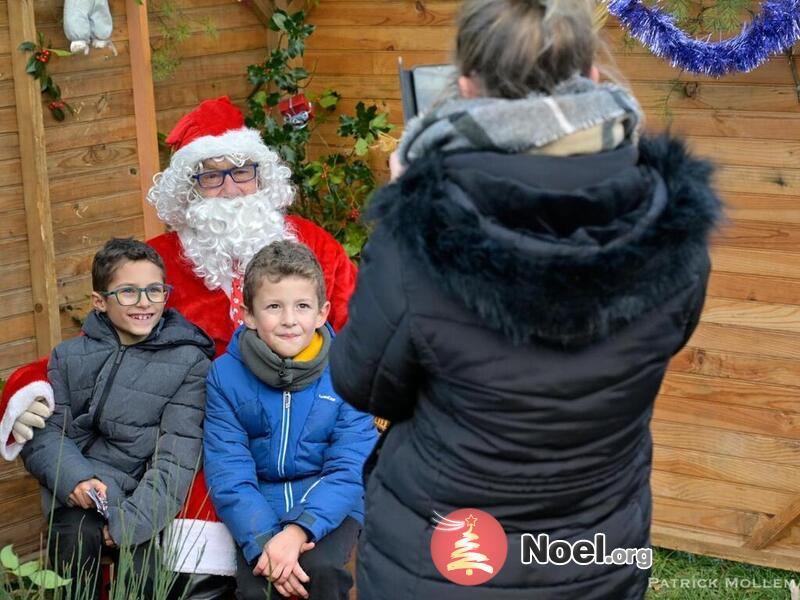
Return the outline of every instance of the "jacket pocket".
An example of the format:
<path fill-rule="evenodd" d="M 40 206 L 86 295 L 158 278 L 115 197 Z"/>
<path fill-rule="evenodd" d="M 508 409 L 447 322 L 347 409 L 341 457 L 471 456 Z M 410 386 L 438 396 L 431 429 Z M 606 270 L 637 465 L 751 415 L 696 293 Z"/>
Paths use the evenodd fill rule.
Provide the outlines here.
<path fill-rule="evenodd" d="M 250 440 L 262 438 L 271 438 L 272 428 L 266 409 L 258 399 L 250 399 L 240 404 L 236 409 L 237 417 L 248 436 Z"/>
<path fill-rule="evenodd" d="M 266 408 L 260 398 L 252 398 L 240 404 L 237 409 L 237 417 L 248 436 L 248 441 L 251 455 L 252 455 L 259 478 L 269 480 L 274 479 L 276 473 L 275 460 L 272 453 L 273 441 L 273 428 Z"/>

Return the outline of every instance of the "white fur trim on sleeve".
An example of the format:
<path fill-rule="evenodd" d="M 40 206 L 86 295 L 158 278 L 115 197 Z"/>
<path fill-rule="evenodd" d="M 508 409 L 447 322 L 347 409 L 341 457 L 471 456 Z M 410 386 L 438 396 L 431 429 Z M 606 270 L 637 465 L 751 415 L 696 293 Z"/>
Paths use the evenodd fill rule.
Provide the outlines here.
<path fill-rule="evenodd" d="M 19 454 L 24 444 L 14 441 L 8 445 L 7 441 L 11 435 L 14 423 L 27 410 L 37 397 L 43 397 L 52 411 L 55 407 L 54 396 L 51 385 L 45 381 L 34 381 L 16 391 L 10 399 L 4 413 L 0 419 L 0 456 L 9 461 L 14 460 Z"/>
<path fill-rule="evenodd" d="M 176 572 L 233 576 L 236 572 L 236 544 L 226 526 L 220 522 L 212 522 L 193 519 L 176 519 L 166 528 L 164 537 L 165 553 L 165 566 Z"/>

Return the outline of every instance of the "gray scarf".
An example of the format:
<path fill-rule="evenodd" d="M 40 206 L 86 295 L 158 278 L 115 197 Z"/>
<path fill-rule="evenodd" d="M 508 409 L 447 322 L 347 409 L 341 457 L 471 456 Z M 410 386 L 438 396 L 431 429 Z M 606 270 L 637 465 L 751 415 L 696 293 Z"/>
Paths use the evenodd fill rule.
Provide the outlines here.
<path fill-rule="evenodd" d="M 615 148 L 627 141 L 634 141 L 642 111 L 634 97 L 621 87 L 608 83 L 599 84 L 581 76 L 574 76 L 558 85 L 552 95 L 534 94 L 522 99 L 509 99 L 485 97 L 472 99 L 450 98 L 409 122 L 399 146 L 399 158 L 406 165 L 433 151 L 444 153 L 473 150 L 564 155 L 594 153 Z"/>
<path fill-rule="evenodd" d="M 319 378 L 327 366 L 331 339 L 331 335 L 328 327 L 324 326 L 317 330 L 323 336 L 323 345 L 318 355 L 310 361 L 304 362 L 299 362 L 289 358 L 283 358 L 272 351 L 254 330 L 246 328 L 239 334 L 239 347 L 242 360 L 247 367 L 257 378 L 270 387 L 286 391 L 298 391 L 307 387 Z"/>

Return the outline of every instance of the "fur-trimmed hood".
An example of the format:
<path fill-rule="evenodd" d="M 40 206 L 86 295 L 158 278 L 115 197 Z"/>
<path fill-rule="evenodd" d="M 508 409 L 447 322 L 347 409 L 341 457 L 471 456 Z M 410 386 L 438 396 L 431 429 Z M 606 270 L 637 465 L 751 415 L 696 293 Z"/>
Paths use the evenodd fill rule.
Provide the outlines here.
<path fill-rule="evenodd" d="M 580 171 L 572 172 L 575 162 L 567 158 L 516 155 L 515 172 L 502 172 L 486 163 L 484 152 L 472 162 L 467 154 L 458 157 L 433 154 L 413 163 L 405 175 L 375 195 L 370 213 L 422 266 L 432 279 L 482 318 L 488 327 L 502 332 L 515 344 L 534 340 L 566 347 L 583 345 L 606 338 L 695 282 L 708 266 L 707 240 L 721 213 L 721 202 L 710 186 L 711 164 L 691 157 L 682 141 L 663 136 L 639 141 L 638 156 L 622 167 L 595 178 L 584 157 Z M 549 161 L 548 169 L 561 170 L 559 184 L 543 186 L 529 174 L 536 162 Z M 604 157 L 597 154 L 597 171 L 602 171 Z M 507 156 L 497 158 L 495 165 L 510 163 Z"/>

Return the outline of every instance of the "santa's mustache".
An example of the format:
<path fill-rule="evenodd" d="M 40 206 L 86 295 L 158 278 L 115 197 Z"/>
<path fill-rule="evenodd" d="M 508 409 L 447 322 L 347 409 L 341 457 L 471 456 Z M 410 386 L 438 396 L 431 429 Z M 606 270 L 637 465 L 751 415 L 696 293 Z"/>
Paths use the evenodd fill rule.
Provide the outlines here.
<path fill-rule="evenodd" d="M 262 224 L 274 225 L 283 223 L 283 214 L 273 208 L 269 199 L 266 194 L 256 193 L 248 196 L 232 198 L 208 198 L 195 200 L 186 209 L 186 222 L 187 226 L 199 232 L 206 231 L 216 235 L 249 231 L 258 231 Z"/>
<path fill-rule="evenodd" d="M 235 264 L 237 271 L 242 272 L 251 258 L 263 247 L 274 241 L 293 237 L 287 229 L 283 213 L 274 208 L 267 193 L 257 192 L 249 196 L 232 198 L 206 198 L 194 200 L 186 209 L 186 226 L 178 230 L 186 257 L 195 265 L 194 272 L 204 279 L 207 287 L 214 290 L 230 280 Z"/>

